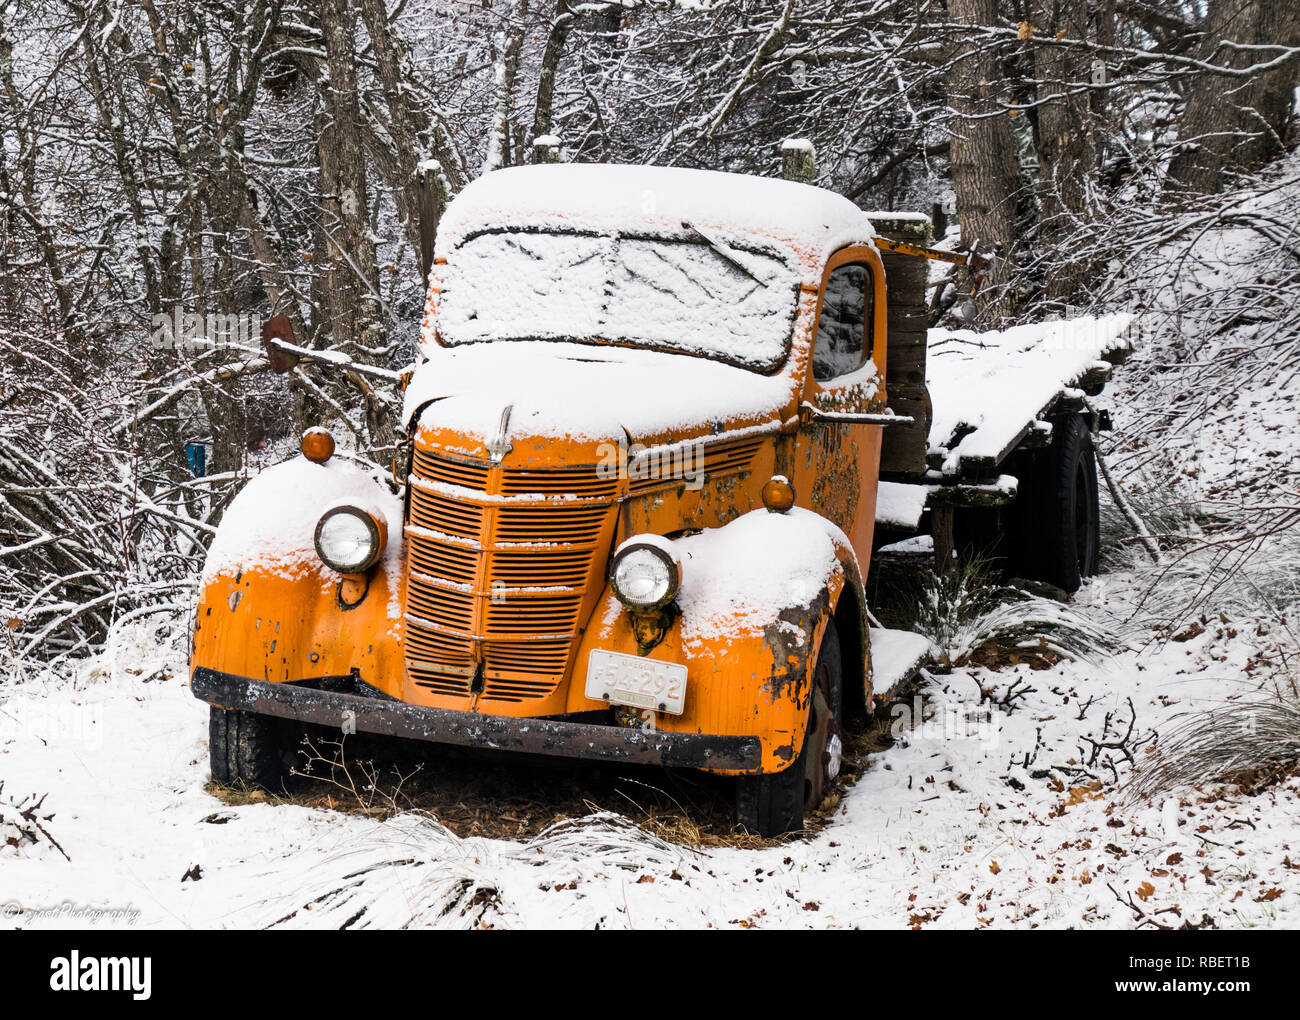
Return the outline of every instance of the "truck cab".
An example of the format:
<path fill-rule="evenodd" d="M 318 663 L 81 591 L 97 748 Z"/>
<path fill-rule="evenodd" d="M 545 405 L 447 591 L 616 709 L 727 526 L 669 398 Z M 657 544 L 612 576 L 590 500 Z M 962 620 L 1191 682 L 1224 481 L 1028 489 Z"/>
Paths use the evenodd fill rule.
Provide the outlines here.
<path fill-rule="evenodd" d="M 447 207 L 439 226 L 417 365 L 404 393 L 404 447 L 393 479 L 340 452 L 322 431 L 304 436 L 303 455 L 255 476 L 229 507 L 207 561 L 195 620 L 192 689 L 209 704 L 213 778 L 273 787 L 283 780 L 285 720 L 498 750 L 696 768 L 735 776 L 739 824 L 763 836 L 801 828 L 839 770 L 844 722 L 871 704 L 873 678 L 864 586 L 872 548 L 883 431 L 903 422 L 887 405 L 887 282 L 871 219 L 845 198 L 807 184 L 698 170 L 604 165 L 543 165 L 499 170 L 471 184 Z"/>

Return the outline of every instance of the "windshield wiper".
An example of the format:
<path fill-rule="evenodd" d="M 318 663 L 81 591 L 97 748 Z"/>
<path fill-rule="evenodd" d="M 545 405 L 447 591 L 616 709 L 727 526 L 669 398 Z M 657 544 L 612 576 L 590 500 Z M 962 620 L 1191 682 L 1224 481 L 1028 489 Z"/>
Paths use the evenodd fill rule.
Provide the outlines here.
<path fill-rule="evenodd" d="M 683 228 L 691 231 L 701 238 L 721 257 L 743 272 L 753 280 L 761 285 L 766 285 L 768 281 L 759 276 L 744 258 L 742 254 L 711 233 L 687 221 L 683 220 L 681 224 Z"/>

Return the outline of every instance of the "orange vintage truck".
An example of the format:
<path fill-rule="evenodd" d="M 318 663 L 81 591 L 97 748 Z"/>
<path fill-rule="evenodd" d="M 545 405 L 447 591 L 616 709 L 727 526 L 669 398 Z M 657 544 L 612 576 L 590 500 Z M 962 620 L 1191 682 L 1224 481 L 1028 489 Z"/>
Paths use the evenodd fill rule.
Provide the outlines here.
<path fill-rule="evenodd" d="M 208 557 L 193 630 L 192 691 L 209 704 L 213 778 L 276 789 L 284 777 L 283 719 L 493 750 L 703 769 L 736 777 L 738 823 L 764 836 L 799 829 L 840 769 L 841 727 L 869 707 L 900 655 L 874 656 L 864 587 L 876 532 L 878 491 L 889 488 L 889 527 L 933 530 L 941 558 L 951 546 L 953 506 L 1011 504 L 1017 485 L 1000 468 L 1018 458 L 1044 491 L 1029 510 L 1046 576 L 1069 587 L 1096 565 L 1096 484 L 1088 438 L 1096 420 L 1072 384 L 1097 387 L 1099 346 L 1074 357 L 1043 405 L 1012 413 L 1025 420 L 1007 449 L 961 456 L 980 423 L 963 422 L 936 444 L 926 394 L 924 281 L 903 293 L 909 259 L 849 200 L 793 181 L 680 169 L 543 164 L 498 171 L 470 185 L 448 206 L 439 224 L 419 361 L 404 395 L 405 464 L 392 480 L 339 453 L 322 429 L 304 435 L 302 456 L 256 475 L 229 508 Z M 895 242 L 923 240 L 924 220 L 890 213 Z M 889 352 L 892 331 L 910 340 L 909 351 Z"/>

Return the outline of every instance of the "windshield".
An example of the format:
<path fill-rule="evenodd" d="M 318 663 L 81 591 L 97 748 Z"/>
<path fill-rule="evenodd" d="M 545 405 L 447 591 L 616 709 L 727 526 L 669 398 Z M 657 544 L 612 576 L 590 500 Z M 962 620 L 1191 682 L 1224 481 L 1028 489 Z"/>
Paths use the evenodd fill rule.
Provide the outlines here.
<path fill-rule="evenodd" d="M 797 308 L 797 278 L 786 263 L 768 253 L 726 245 L 686 224 L 690 237 L 677 239 L 536 232 L 491 232 L 473 236 L 454 249 L 442 274 L 438 304 L 438 335 L 444 344 L 516 340 L 559 340 L 630 345 L 695 354 L 761 371 L 775 370 L 784 360 Z"/>

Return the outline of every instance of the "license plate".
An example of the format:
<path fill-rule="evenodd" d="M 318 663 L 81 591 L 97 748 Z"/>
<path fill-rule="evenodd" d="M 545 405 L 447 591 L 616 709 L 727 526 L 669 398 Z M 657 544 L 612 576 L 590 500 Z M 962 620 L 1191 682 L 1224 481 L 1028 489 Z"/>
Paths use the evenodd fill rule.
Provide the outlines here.
<path fill-rule="evenodd" d="M 620 705 L 648 709 L 674 715 L 683 713 L 687 674 L 686 666 L 616 652 L 593 650 L 590 654 L 585 693 L 588 698 Z"/>

